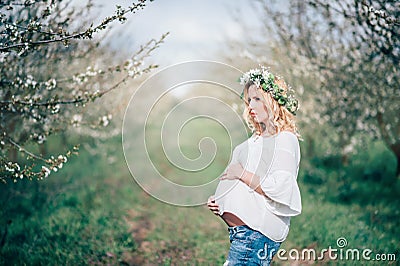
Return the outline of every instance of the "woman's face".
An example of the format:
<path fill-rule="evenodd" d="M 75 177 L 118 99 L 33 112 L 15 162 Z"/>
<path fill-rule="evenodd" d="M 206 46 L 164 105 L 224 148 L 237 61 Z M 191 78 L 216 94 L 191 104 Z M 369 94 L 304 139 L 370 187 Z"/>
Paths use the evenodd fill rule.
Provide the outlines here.
<path fill-rule="evenodd" d="M 264 102 L 261 97 L 263 97 L 261 93 L 256 87 L 257 86 L 251 86 L 248 90 L 248 99 L 250 115 L 254 118 L 256 122 L 260 123 L 262 122 L 267 125 L 268 115 Z"/>

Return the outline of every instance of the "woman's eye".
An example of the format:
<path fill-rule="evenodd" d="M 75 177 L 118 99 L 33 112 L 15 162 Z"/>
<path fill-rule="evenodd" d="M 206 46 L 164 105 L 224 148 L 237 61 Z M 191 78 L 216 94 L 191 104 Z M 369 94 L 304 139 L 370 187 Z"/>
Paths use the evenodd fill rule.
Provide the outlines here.
<path fill-rule="evenodd" d="M 255 100 L 258 101 L 261 99 L 257 97 L 256 96 Z"/>
<path fill-rule="evenodd" d="M 249 97 L 248 100 L 249 104 L 251 100 Z"/>

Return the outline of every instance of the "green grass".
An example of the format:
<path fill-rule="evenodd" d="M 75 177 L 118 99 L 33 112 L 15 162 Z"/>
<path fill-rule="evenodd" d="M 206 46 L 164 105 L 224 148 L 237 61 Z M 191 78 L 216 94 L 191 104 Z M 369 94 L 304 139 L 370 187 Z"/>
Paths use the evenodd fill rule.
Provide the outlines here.
<path fill-rule="evenodd" d="M 78 157 L 72 157 L 63 170 L 42 181 L 11 183 L 0 188 L 2 202 L 1 215 L 1 234 L 5 229 L 5 225 L 10 221 L 4 246 L 0 249 L 0 265 L 79 265 L 83 264 L 108 265 L 223 265 L 229 246 L 228 234 L 225 224 L 204 207 L 176 207 L 156 200 L 142 191 L 132 178 L 125 163 L 119 137 L 100 145 L 94 155 L 86 151 L 83 146 Z M 357 158 L 351 167 L 340 169 L 335 165 L 304 158 L 299 178 L 303 203 L 303 213 L 293 219 L 288 239 L 281 246 L 287 250 L 293 249 L 314 248 L 319 251 L 330 246 L 336 249 L 336 241 L 340 236 L 347 239 L 349 248 L 370 249 L 375 253 L 395 253 L 399 263 L 399 203 L 398 194 L 400 186 L 397 178 L 391 185 L 371 179 L 368 171 L 364 172 L 355 167 L 361 163 Z M 360 265 L 354 261 L 319 261 L 315 264 L 348 265 Z M 291 263 L 274 259 L 275 265 L 288 265 Z M 351 187 L 346 193 L 342 191 L 346 183 Z M 359 170 L 352 174 L 353 167 Z M 57 141 L 53 140 L 55 150 Z"/>
<path fill-rule="evenodd" d="M 122 176 L 115 175 L 114 165 L 107 165 L 99 155 L 91 156 L 88 152 L 82 151 L 79 157 L 72 157 L 63 170 L 51 175 L 47 180 L 39 181 L 21 181 L 15 184 L 11 183 L 1 188 L 1 199 L 7 203 L 2 208 L 1 222 L 2 228 L 9 220 L 8 233 L 5 244 L 1 249 L 0 264 L 44 264 L 48 265 L 79 264 L 95 262 L 106 263 L 114 260 L 124 252 L 134 250 L 134 242 L 123 219 L 128 202 L 135 202 L 134 194 L 124 188 L 122 183 L 126 177 L 126 184 L 134 188 L 126 170 L 121 164 L 117 167 Z"/>

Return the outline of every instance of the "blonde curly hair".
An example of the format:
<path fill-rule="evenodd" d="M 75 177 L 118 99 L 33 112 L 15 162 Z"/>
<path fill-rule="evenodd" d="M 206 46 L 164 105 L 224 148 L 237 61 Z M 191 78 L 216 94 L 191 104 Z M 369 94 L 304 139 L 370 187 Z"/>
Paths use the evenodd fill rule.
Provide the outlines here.
<path fill-rule="evenodd" d="M 291 132 L 301 139 L 300 134 L 296 125 L 295 116 L 290 112 L 283 106 L 278 103 L 272 96 L 269 92 L 264 91 L 261 87 L 256 85 L 253 81 L 250 81 L 245 84 L 243 94 L 243 99 L 246 105 L 243 113 L 243 117 L 251 130 L 254 134 L 260 135 L 266 131 L 268 135 L 273 135 L 277 134 L 282 131 L 287 131 Z M 263 96 L 261 100 L 263 101 L 265 110 L 267 111 L 269 119 L 267 126 L 263 123 L 259 123 L 250 115 L 250 111 L 248 99 L 248 92 L 251 87 L 256 87 L 257 91 Z M 274 82 L 282 88 L 286 90 L 289 88 L 282 78 L 276 77 Z"/>

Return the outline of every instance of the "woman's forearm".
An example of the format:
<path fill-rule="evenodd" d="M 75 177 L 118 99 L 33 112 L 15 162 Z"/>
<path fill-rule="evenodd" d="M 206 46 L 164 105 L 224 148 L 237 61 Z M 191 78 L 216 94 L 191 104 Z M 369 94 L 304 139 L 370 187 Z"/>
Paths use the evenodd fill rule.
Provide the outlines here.
<path fill-rule="evenodd" d="M 257 175 L 252 173 L 245 170 L 239 179 L 252 189 L 261 195 L 265 196 L 265 197 L 269 198 L 262 189 L 260 185 L 260 177 Z"/>

